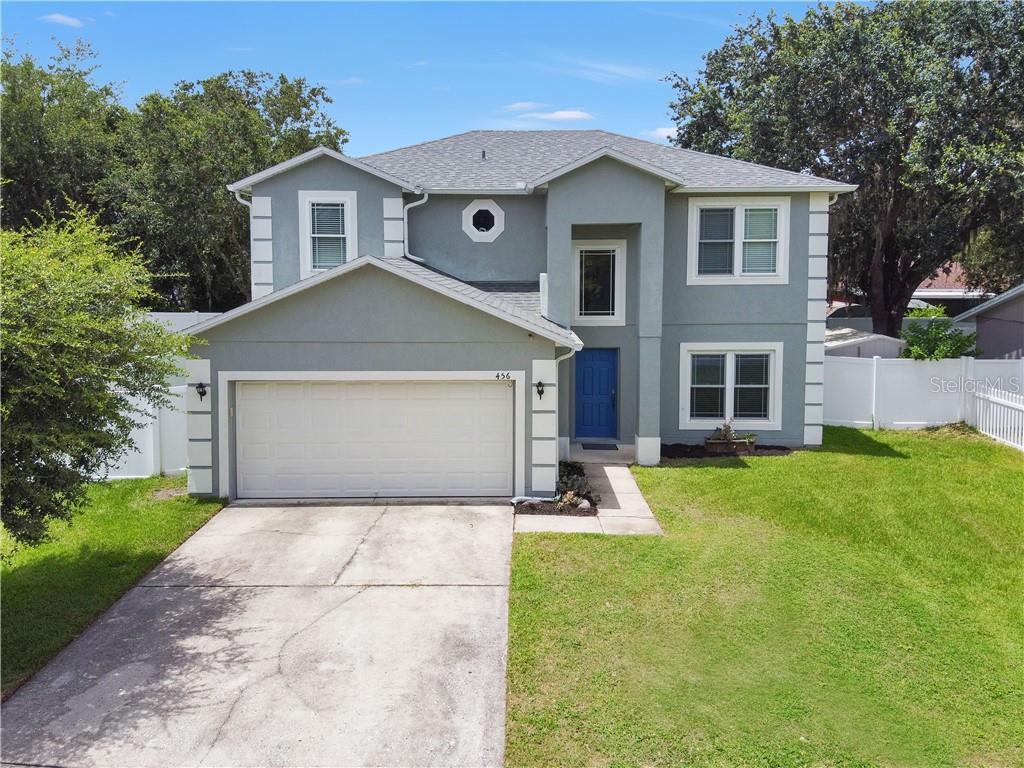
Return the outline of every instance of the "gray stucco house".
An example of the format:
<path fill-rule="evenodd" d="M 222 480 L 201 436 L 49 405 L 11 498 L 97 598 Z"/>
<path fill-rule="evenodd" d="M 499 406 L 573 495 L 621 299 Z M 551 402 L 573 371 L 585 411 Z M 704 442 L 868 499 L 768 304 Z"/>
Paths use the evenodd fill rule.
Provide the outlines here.
<path fill-rule="evenodd" d="M 616 443 L 646 465 L 659 462 L 661 443 L 696 442 L 727 419 L 767 443 L 799 446 L 821 444 L 829 205 L 851 185 L 596 131 L 474 131 L 356 160 L 322 147 L 229 185 L 251 216 L 252 301 L 190 329 L 203 341 L 189 365 L 188 416 L 191 491 L 237 498 L 552 494 L 559 461 L 575 442 Z"/>
<path fill-rule="evenodd" d="M 953 318 L 956 324 L 975 323 L 977 334 L 977 359 L 1024 359 L 1024 284 L 1020 284 Z"/>

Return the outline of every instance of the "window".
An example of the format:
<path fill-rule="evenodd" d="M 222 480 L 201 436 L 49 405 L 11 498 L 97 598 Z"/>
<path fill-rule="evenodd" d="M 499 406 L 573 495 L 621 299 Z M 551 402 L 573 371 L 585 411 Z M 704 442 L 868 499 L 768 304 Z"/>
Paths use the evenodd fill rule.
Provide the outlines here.
<path fill-rule="evenodd" d="M 788 284 L 788 233 L 789 199 L 752 198 L 691 198 L 689 205 L 689 240 L 687 274 L 687 284 Z"/>
<path fill-rule="evenodd" d="M 299 191 L 300 279 L 341 265 L 357 257 L 358 240 L 357 236 L 356 195 L 355 191 Z"/>
<path fill-rule="evenodd" d="M 577 241 L 573 243 L 575 263 L 574 278 L 574 325 L 625 325 L 625 270 L 626 244 L 624 240 L 609 241 Z"/>
<path fill-rule="evenodd" d="M 463 209 L 462 218 L 463 231 L 475 242 L 486 243 L 494 242 L 504 231 L 505 221 L 504 211 L 491 199 L 478 199 L 473 201 Z"/>
<path fill-rule="evenodd" d="M 712 429 L 729 419 L 739 429 L 776 430 L 781 429 L 781 385 L 782 343 L 756 342 L 744 344 L 685 343 L 680 346 L 680 429 Z"/>

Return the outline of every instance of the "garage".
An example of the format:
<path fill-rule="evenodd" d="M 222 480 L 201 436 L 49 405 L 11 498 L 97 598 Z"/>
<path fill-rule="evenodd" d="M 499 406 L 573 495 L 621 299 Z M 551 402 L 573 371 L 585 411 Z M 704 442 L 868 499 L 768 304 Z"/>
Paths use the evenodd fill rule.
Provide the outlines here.
<path fill-rule="evenodd" d="M 513 492 L 514 460 L 514 385 L 507 381 L 239 381 L 235 386 L 235 441 L 237 497 L 244 498 L 508 496 Z"/>

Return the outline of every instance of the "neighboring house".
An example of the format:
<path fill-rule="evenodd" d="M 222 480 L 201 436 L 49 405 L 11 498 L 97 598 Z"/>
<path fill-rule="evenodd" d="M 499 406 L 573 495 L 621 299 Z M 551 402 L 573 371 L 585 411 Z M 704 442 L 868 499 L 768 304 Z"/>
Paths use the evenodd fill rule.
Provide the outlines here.
<path fill-rule="evenodd" d="M 913 293 L 911 298 L 935 306 L 941 306 L 945 308 L 948 316 L 952 317 L 979 304 L 991 295 L 982 290 L 969 288 L 960 262 L 953 262 L 948 265 L 948 274 L 943 267 L 923 281 Z"/>
<path fill-rule="evenodd" d="M 1017 359 L 1024 358 L 1024 284 L 1021 284 L 958 316 L 953 320 L 958 324 L 975 322 L 977 334 L 977 359 Z"/>
<path fill-rule="evenodd" d="M 228 186 L 251 215 L 253 301 L 190 330 L 208 343 L 196 347 L 188 394 L 191 490 L 233 497 L 450 496 L 549 495 L 555 491 L 558 459 L 569 454 L 571 442 L 617 444 L 647 465 L 659 462 L 661 443 L 696 442 L 727 419 L 773 444 L 816 445 L 821 443 L 828 205 L 850 185 L 598 131 L 475 131 L 359 159 L 318 148 Z"/>
<path fill-rule="evenodd" d="M 901 339 L 848 327 L 827 328 L 825 336 L 825 352 L 826 356 L 862 357 L 899 358 L 903 350 L 906 346 L 906 342 Z"/>

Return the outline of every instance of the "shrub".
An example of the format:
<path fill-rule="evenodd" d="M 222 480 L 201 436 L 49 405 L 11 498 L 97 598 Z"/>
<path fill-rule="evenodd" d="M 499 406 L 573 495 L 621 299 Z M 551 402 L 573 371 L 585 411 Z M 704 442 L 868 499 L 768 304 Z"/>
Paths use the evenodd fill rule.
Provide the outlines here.
<path fill-rule="evenodd" d="M 928 318 L 923 322 L 912 321 L 902 333 L 902 337 L 907 343 L 901 357 L 922 360 L 936 360 L 971 355 L 975 354 L 976 333 L 966 333 L 955 327 L 952 320 L 947 317 L 944 307 L 929 307 L 911 309 L 906 316 L 913 318 Z"/>

